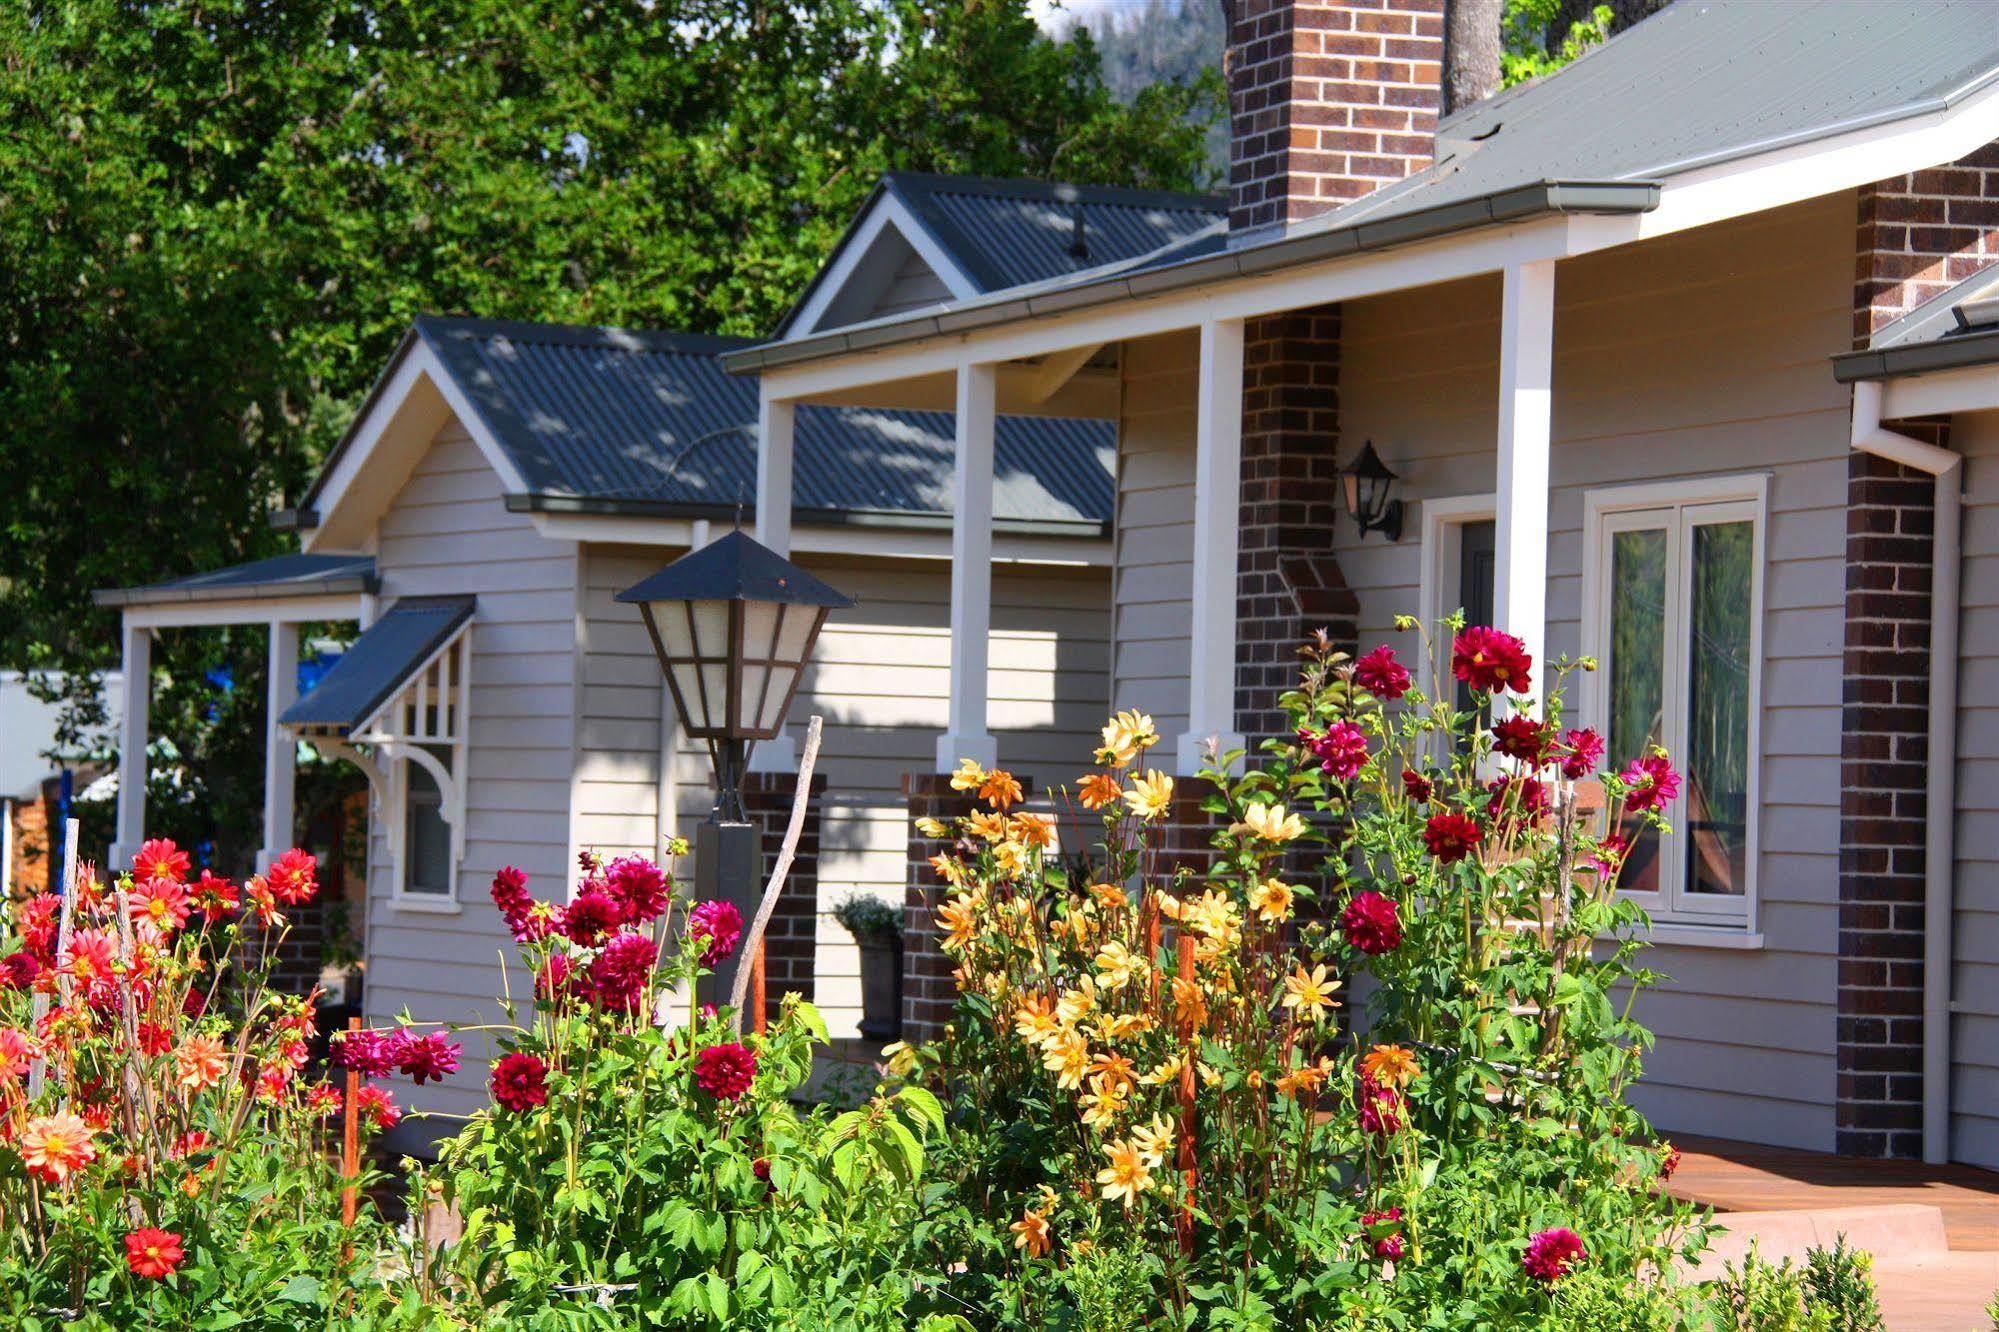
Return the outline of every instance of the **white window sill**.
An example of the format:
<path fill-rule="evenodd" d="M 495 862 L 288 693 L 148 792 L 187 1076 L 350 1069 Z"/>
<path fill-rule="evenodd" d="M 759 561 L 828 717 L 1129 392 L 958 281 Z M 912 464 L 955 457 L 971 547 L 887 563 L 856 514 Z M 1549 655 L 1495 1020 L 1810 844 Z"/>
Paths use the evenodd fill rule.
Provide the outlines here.
<path fill-rule="evenodd" d="M 1759 951 L 1765 948 L 1764 934 L 1734 925 L 1704 925 L 1667 921 L 1654 921 L 1648 928 L 1634 931 L 1632 937 L 1642 943 L 1652 946 L 1689 947 L 1736 951 Z"/>
<path fill-rule="evenodd" d="M 463 904 L 454 897 L 407 894 L 396 894 L 391 896 L 388 903 L 391 910 L 416 914 L 447 915 L 462 914 Z"/>

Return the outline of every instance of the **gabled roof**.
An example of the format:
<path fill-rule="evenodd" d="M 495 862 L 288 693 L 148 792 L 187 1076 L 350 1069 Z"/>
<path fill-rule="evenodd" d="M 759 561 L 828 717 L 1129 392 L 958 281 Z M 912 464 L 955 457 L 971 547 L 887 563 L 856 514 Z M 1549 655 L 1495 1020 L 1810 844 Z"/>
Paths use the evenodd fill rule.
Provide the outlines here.
<path fill-rule="evenodd" d="M 1560 213 L 1628 214 L 1658 208 L 1681 178 L 1708 167 L 1954 111 L 1999 82 L 1999 23 L 1992 0 L 1785 0 L 1680 0 L 1561 69 L 1469 108 L 1440 125 L 1436 164 L 1400 182 L 1304 222 L 1230 235 L 1224 252 L 1168 252 L 1013 289 L 731 354 L 727 364 L 741 372 L 1004 324 L 1037 314 L 1067 312 L 1168 293 L 1398 244 Z"/>
<path fill-rule="evenodd" d="M 921 232 L 952 272 L 938 275 L 962 294 L 984 294 L 1065 277 L 1110 264 L 1128 263 L 1202 239 L 1217 247 L 1226 231 L 1227 200 L 1220 196 L 1026 180 L 885 172 L 830 256 L 781 323 L 777 335 L 784 336 L 826 283 L 845 271 L 842 258 L 874 234 L 873 215 L 888 207 Z"/>
<path fill-rule="evenodd" d="M 373 593 L 379 588 L 372 557 L 364 555 L 300 553 L 273 557 L 146 586 L 93 591 L 93 602 L 106 607 L 210 601 L 264 599 L 326 593 Z"/>
<path fill-rule="evenodd" d="M 491 440 L 521 486 L 506 502 L 517 510 L 725 518 L 756 503 L 757 381 L 725 374 L 718 355 L 749 341 L 683 334 L 422 316 L 303 503 L 307 511 L 414 343 L 427 348 Z M 939 521 L 948 515 L 954 448 L 950 413 L 807 406 L 797 412 L 794 470 L 796 517 L 806 523 Z M 1115 427 L 1104 421 L 1009 416 L 997 424 L 995 513 L 998 524 L 1013 531 L 1099 531 L 1111 518 Z"/>
<path fill-rule="evenodd" d="M 403 597 L 376 619 L 342 655 L 314 688 L 287 708 L 280 719 L 282 725 L 331 730 L 345 735 L 363 726 L 472 618 L 476 599 L 470 596 Z"/>

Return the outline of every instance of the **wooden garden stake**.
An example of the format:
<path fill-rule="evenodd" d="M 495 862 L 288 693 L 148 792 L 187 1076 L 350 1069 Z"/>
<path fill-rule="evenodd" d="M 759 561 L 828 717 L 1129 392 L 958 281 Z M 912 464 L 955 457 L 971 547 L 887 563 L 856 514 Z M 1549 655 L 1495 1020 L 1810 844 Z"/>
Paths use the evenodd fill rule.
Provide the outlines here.
<path fill-rule="evenodd" d="M 352 1181 L 359 1175 L 358 1097 L 360 1078 L 358 1071 L 350 1065 L 346 1070 L 343 1104 L 343 1136 L 341 1166 L 342 1178 Z M 342 1192 L 342 1225 L 351 1228 L 356 1219 L 357 1201 L 357 1187 L 350 1182 Z M 347 1029 L 351 1041 L 361 1028 L 361 1018 L 354 1016 L 349 1018 Z"/>
<path fill-rule="evenodd" d="M 758 1035 L 764 1035 L 767 1029 L 767 981 L 765 941 L 759 937 L 751 963 L 751 992 L 750 999 L 753 1031 Z"/>
<path fill-rule="evenodd" d="M 791 816 L 776 862 L 743 946 L 748 950 L 753 965 L 738 968 L 730 1000 L 732 1026 L 736 1034 L 741 1035 L 747 993 L 753 976 L 761 977 L 762 944 L 765 931 L 793 862 L 801 835 L 810 792 L 811 779 L 820 745 L 823 719 L 814 715 L 809 720 L 805 744 L 801 757 Z"/>
<path fill-rule="evenodd" d="M 1194 1200 L 1197 1178 L 1194 1141 L 1195 1127 L 1196 1065 L 1198 1054 L 1194 1021 L 1190 1013 L 1182 1022 L 1182 1034 L 1185 1059 L 1180 1078 L 1180 1126 L 1178 1164 L 1183 1174 L 1185 1197 L 1177 1228 L 1182 1255 L 1192 1255 L 1194 1248 Z M 1192 935 L 1182 930 L 1177 937 L 1178 976 L 1191 986 L 1195 983 L 1195 942 Z"/>
<path fill-rule="evenodd" d="M 77 843 L 80 835 L 80 821 L 72 818 L 64 822 L 64 847 L 59 924 L 56 957 L 59 966 L 68 951 L 72 925 L 72 911 L 76 888 Z M 46 1075 L 46 1060 L 39 1056 L 30 1063 L 28 1097 L 31 1102 L 41 1095 Z M 48 1010 L 48 994 L 38 990 L 30 1005 L 35 1030 L 39 1031 Z M 67 1005 L 70 995 L 70 976 L 59 972 L 58 982 L 63 1003 Z"/>

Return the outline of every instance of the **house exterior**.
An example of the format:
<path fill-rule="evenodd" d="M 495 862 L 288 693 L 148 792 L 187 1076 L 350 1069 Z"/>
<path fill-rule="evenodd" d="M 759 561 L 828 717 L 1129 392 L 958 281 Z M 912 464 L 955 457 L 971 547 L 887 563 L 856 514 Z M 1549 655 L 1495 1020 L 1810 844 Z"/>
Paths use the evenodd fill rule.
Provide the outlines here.
<path fill-rule="evenodd" d="M 408 333 L 307 496 L 277 521 L 299 532 L 300 553 L 98 596 L 124 623 L 123 768 L 114 863 L 125 863 L 143 838 L 149 644 L 158 629 L 219 624 L 269 624 L 272 658 L 264 863 L 292 843 L 292 778 L 300 742 L 357 764 L 371 785 L 364 1006 L 368 1021 L 496 1022 L 510 942 L 486 895 L 495 870 L 517 864 L 542 896 L 563 897 L 580 852 L 653 854 L 707 815 L 714 799 L 706 747 L 683 736 L 638 609 L 614 596 L 754 512 L 758 402 L 754 381 L 724 373 L 718 357 L 746 340 L 426 317 Z M 836 1034 L 852 1034 L 860 1013 L 857 951 L 829 913 L 848 894 L 902 895 L 906 881 L 903 776 L 933 765 L 950 695 L 951 419 L 933 403 L 919 410 L 807 405 L 796 412 L 794 560 L 859 601 L 827 623 L 790 713 L 794 733 L 815 713 L 826 720 L 812 824 L 769 950 L 772 986 L 812 994 Z M 1023 776 L 1051 785 L 1090 741 L 1110 701 L 1108 615 L 1116 375 L 1082 361 L 1031 386 L 1035 407 L 1001 423 L 990 444 L 997 481 L 978 556 L 990 571 L 991 734 Z M 856 220 L 851 280 L 821 280 L 793 318 L 804 329 L 895 308 L 911 281 L 904 230 L 919 227 L 937 292 L 974 293 L 1010 264 L 1056 273 L 1142 251 L 1218 217 L 1216 199 L 1013 183 L 890 177 Z M 794 738 L 756 747 L 747 802 L 773 856 L 795 783 Z M 301 624 L 348 623 L 356 641 L 304 698 L 295 689 Z M 406 1104 L 452 1113 L 484 1103 L 477 1036 L 457 1080 L 402 1092 Z M 1004 250 L 963 230 L 984 218 Z"/>
<path fill-rule="evenodd" d="M 1999 904 L 1990 693 L 1999 566 L 1994 378 L 1999 322 L 1999 32 L 1988 5 L 1937 0 L 1891 5 L 1682 0 L 1548 78 L 1439 119 L 1443 0 L 1238 0 L 1231 8 L 1232 177 L 1227 221 L 1130 259 L 819 331 L 796 320 L 769 343 L 723 356 L 731 370 L 760 376 L 758 536 L 782 545 L 791 520 L 792 403 L 957 404 L 950 729 L 938 758 L 991 756 L 982 634 L 992 591 L 979 553 L 995 424 L 1031 401 L 1021 387 L 1075 364 L 1114 366 L 1119 382 L 1110 665 L 1112 699 L 1153 713 L 1189 774 L 1205 737 L 1251 742 L 1276 731 L 1294 644 L 1322 625 L 1350 643 L 1422 650 L 1393 617 L 1466 608 L 1522 636 L 1542 661 L 1589 653 L 1601 666 L 1570 689 L 1569 713 L 1607 730 L 1617 758 L 1663 741 L 1689 775 L 1668 836 L 1638 851 L 1627 881 L 1654 916 L 1647 963 L 1671 979 L 1639 1009 L 1659 1038 L 1636 1098 L 1662 1128 L 1839 1152 L 1999 1164 Z M 1394 471 L 1408 512 L 1399 539 L 1357 531 L 1341 500 L 1340 470 L 1368 442 Z M 906 1015 L 918 1030 L 940 1021 L 949 984 L 918 948 Z M 919 941 L 936 891 L 912 842 L 909 927 Z M 912 779 L 912 813 L 950 798 Z"/>

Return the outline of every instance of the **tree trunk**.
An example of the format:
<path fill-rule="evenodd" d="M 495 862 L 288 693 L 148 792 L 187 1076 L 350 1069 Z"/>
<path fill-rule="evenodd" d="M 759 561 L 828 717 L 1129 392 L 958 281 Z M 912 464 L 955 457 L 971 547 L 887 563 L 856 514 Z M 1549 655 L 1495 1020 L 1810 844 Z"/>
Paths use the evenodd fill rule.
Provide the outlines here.
<path fill-rule="evenodd" d="M 1447 0 L 1443 94 L 1445 115 L 1487 98 L 1499 89 L 1501 76 L 1501 22 L 1502 0 Z"/>

